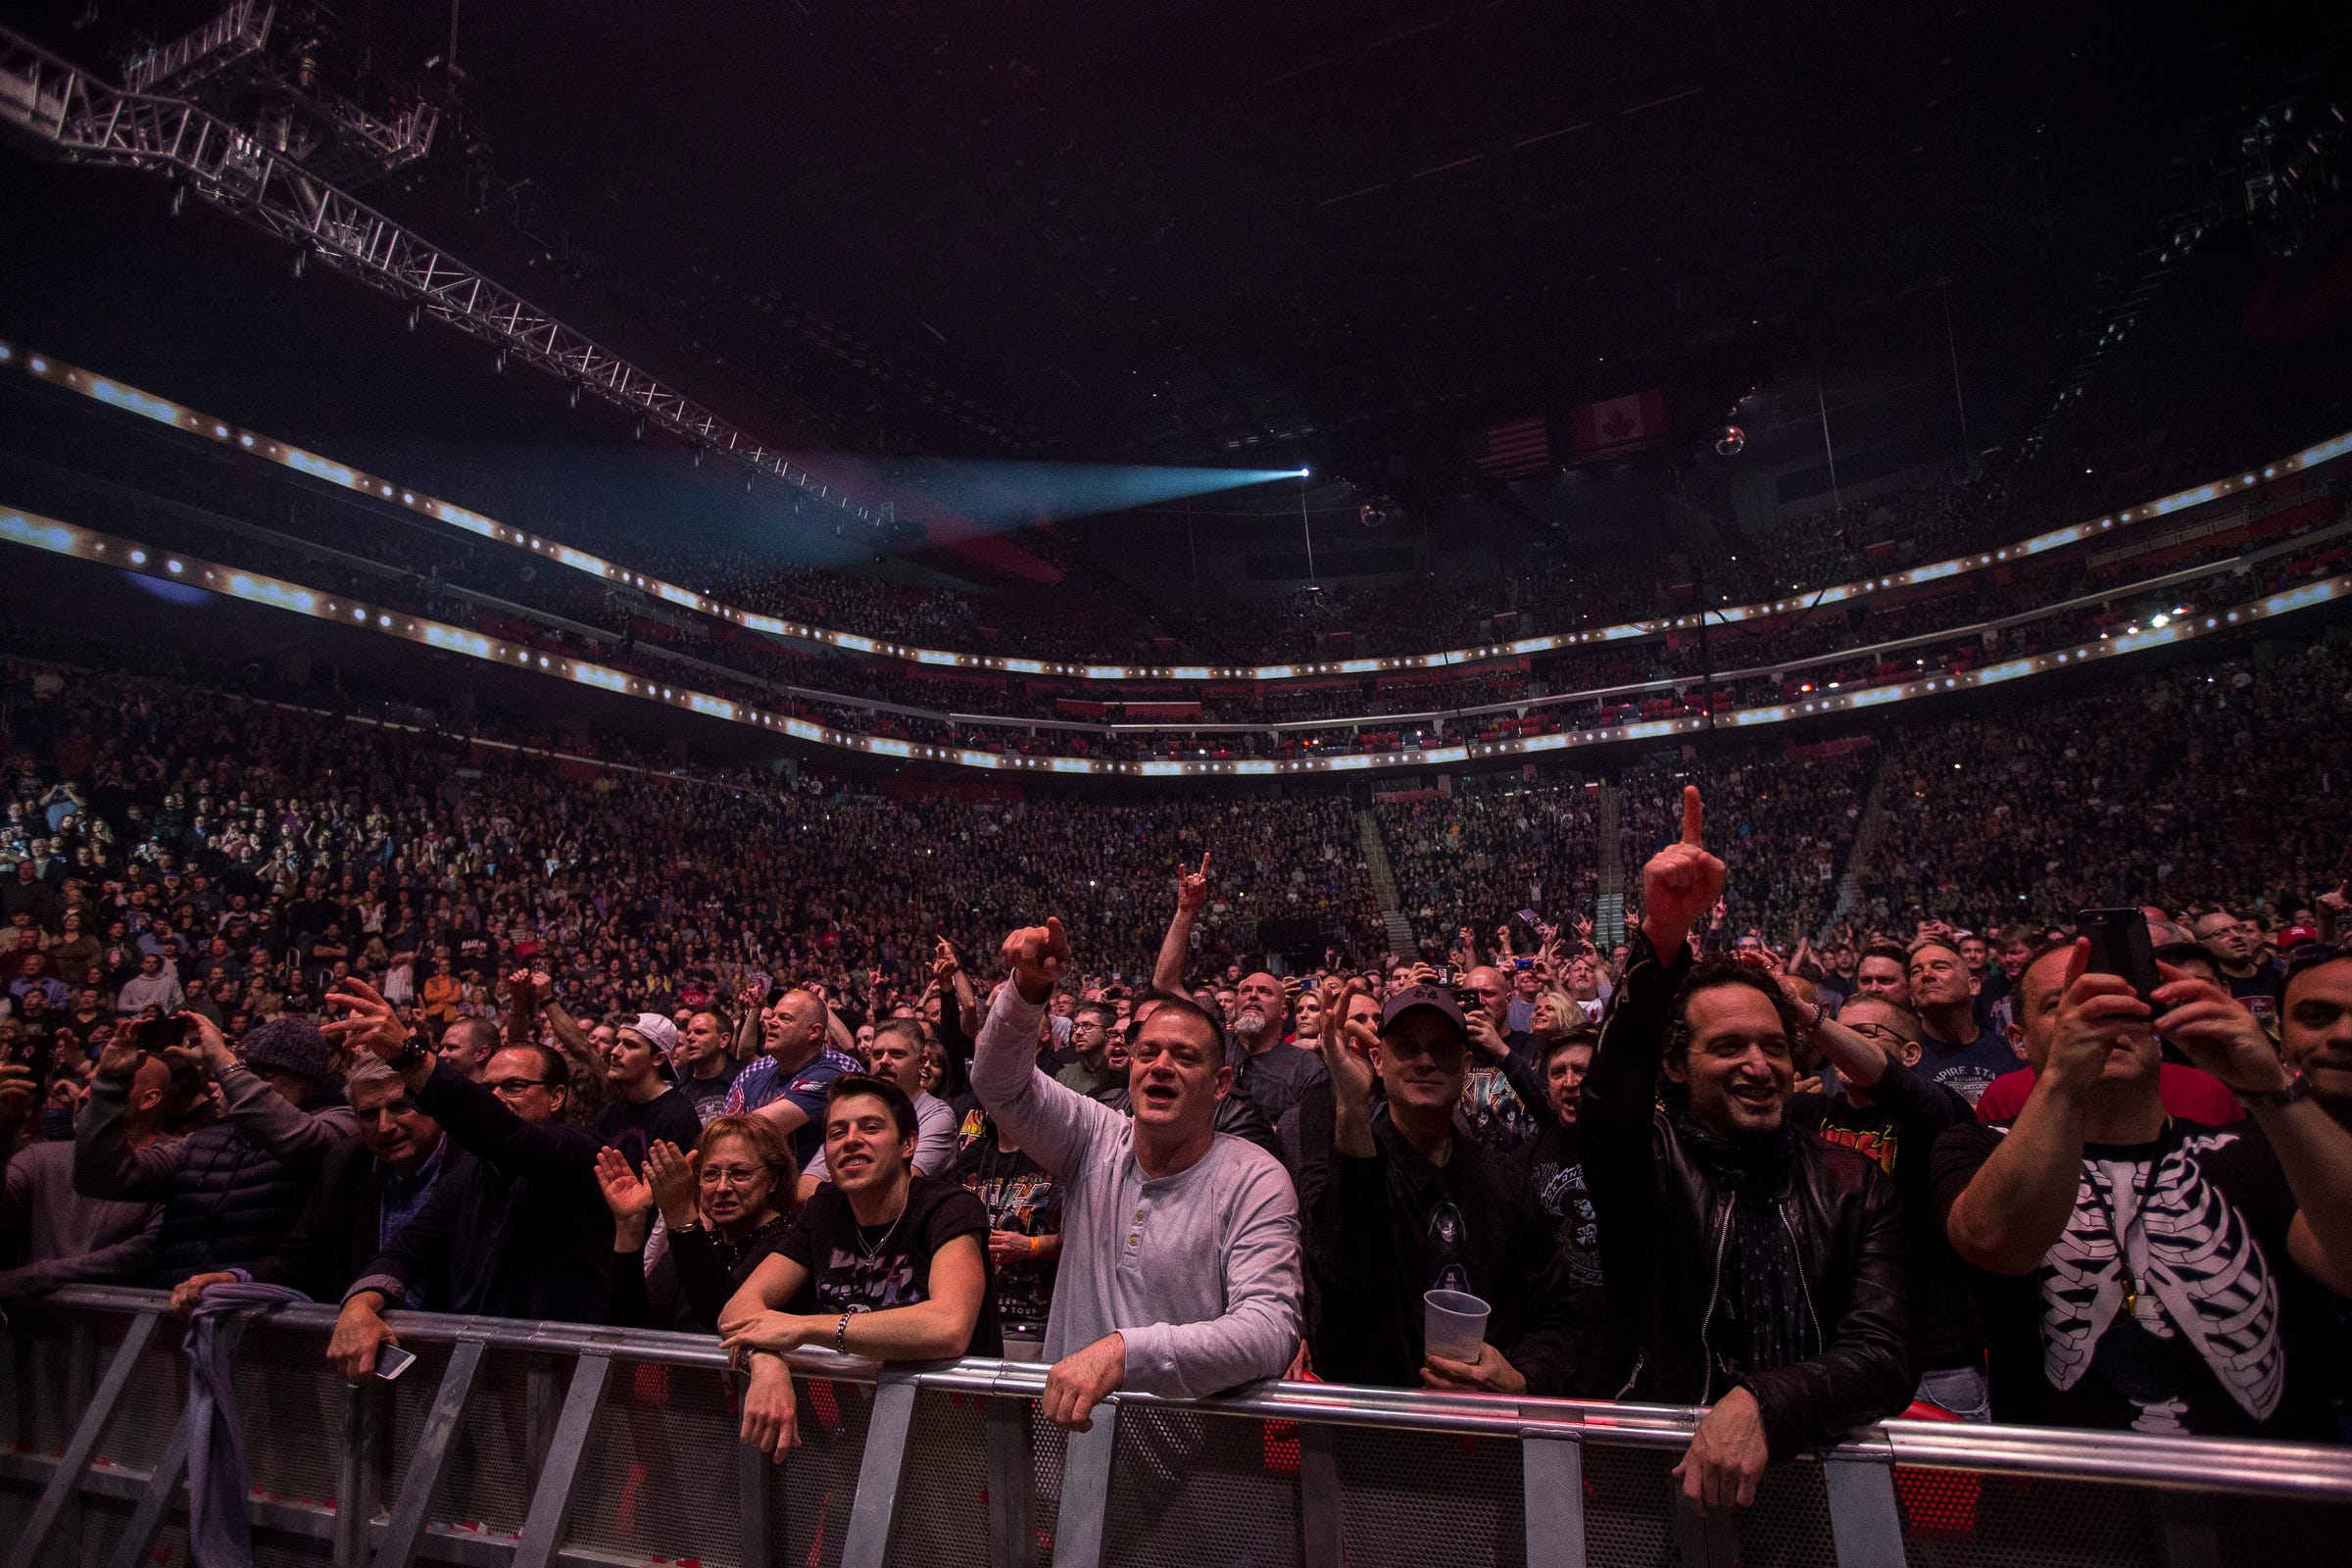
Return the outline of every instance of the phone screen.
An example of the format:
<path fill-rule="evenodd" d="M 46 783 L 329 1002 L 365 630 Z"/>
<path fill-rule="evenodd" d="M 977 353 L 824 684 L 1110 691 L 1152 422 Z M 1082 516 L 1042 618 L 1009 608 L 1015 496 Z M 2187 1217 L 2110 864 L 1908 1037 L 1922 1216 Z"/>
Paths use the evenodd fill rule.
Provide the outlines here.
<path fill-rule="evenodd" d="M 414 1353 L 396 1346 L 382 1346 L 378 1351 L 374 1373 L 377 1378 L 388 1382 L 398 1378 L 416 1363 L 416 1357 Z"/>
<path fill-rule="evenodd" d="M 139 1042 L 142 1048 L 149 1051 L 160 1051 L 178 1047 L 183 1044 L 188 1030 L 187 1020 L 177 1017 L 165 1017 L 143 1021 L 139 1027 Z"/>
<path fill-rule="evenodd" d="M 2087 968 L 2092 972 L 2118 975 L 2130 980 L 2140 999 L 2147 1003 L 2161 981 L 2156 966 L 2146 916 L 2139 908 L 2089 908 L 2078 912 L 2078 929 L 2091 941 Z"/>

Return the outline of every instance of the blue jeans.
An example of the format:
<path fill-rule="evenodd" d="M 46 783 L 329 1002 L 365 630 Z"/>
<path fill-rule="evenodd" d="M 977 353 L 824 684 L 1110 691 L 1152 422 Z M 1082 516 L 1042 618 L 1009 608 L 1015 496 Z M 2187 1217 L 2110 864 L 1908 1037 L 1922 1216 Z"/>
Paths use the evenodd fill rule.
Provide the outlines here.
<path fill-rule="evenodd" d="M 1914 1397 L 1935 1404 L 1966 1422 L 1989 1423 L 1991 1419 L 1987 1382 L 1982 1368 L 1961 1367 L 1925 1372 L 1921 1377 Z"/>

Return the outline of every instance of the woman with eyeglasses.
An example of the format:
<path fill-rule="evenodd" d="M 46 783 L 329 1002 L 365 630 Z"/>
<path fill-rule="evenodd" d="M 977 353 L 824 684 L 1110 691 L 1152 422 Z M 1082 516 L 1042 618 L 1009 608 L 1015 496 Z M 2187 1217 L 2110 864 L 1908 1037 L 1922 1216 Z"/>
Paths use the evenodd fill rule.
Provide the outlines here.
<path fill-rule="evenodd" d="M 608 1321 L 617 1326 L 715 1333 L 721 1307 L 782 1241 L 800 1175 L 787 1146 L 767 1121 L 752 1115 L 719 1116 L 704 1127 L 691 1155 L 664 1139 L 651 1145 L 640 1176 L 617 1149 L 608 1147 L 599 1155 L 597 1175 L 614 1218 L 613 1264 L 609 1277 Z M 640 1263 L 657 1209 L 667 1231 L 667 1248 L 649 1273 Z"/>

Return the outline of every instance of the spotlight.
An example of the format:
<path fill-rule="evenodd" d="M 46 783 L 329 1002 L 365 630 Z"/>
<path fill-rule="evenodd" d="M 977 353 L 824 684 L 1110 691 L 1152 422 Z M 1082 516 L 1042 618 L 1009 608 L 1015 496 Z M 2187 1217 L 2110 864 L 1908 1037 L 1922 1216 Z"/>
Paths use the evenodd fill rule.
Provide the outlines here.
<path fill-rule="evenodd" d="M 1720 431 L 1714 447 L 1718 455 L 1725 458 L 1735 457 L 1744 450 L 1745 438 L 1743 429 L 1736 424 L 1726 424 Z"/>
<path fill-rule="evenodd" d="M 1297 475 L 1302 478 L 1311 476 L 1311 469 L 1303 466 L 1300 469 L 1297 470 Z"/>

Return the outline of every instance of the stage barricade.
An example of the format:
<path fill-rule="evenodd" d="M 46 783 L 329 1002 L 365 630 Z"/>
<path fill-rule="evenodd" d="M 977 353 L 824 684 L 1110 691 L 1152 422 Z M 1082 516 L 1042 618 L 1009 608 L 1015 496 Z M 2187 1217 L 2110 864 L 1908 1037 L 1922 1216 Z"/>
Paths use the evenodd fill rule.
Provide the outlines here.
<path fill-rule="evenodd" d="M 257 1564 L 695 1565 L 699 1568 L 1059 1565 L 1421 1568 L 1445 1564 L 1720 1568 L 2278 1568 L 2345 1559 L 2352 1534 L 2352 1451 L 2297 1446 L 1892 1421 L 1769 1474 L 1753 1509 L 1700 1519 L 1680 1506 L 1671 1473 L 1696 1412 L 1667 1407 L 1476 1398 L 1308 1384 L 1265 1384 L 1195 1403 L 1124 1396 L 1097 1412 L 1092 1432 L 1066 1435 L 1037 1419 L 1044 1367 L 980 1359 L 886 1373 L 807 1355 L 798 1384 L 803 1445 L 777 1465 L 735 1442 L 737 1381 L 709 1338 L 485 1319 L 394 1313 L 392 1323 L 419 1360 L 398 1380 L 350 1388 L 323 1363 L 331 1307 L 270 1308 L 244 1325 L 233 1351 Z M 0 1537 L 7 1564 L 172 1568 L 187 1562 L 184 1327 L 158 1293 L 83 1287 L 12 1310 L 0 1351 Z"/>

